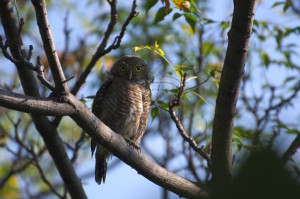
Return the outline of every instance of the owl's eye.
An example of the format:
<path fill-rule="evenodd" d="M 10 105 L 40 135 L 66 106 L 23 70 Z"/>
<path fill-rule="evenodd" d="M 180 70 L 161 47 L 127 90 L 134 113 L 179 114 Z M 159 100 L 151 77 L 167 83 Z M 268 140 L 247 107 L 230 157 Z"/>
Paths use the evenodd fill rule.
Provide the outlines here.
<path fill-rule="evenodd" d="M 125 71 L 126 67 L 127 66 L 123 65 L 121 67 L 121 71 Z"/>
<path fill-rule="evenodd" d="M 139 66 L 137 66 L 136 69 L 137 72 L 140 72 L 142 68 Z"/>

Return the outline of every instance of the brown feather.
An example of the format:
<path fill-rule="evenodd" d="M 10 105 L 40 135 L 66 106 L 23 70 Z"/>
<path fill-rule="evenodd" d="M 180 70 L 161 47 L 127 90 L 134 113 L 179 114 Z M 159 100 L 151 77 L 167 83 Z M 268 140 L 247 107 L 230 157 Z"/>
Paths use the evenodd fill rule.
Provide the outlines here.
<path fill-rule="evenodd" d="M 146 129 L 151 103 L 151 93 L 150 86 L 151 77 L 148 66 L 141 58 L 134 56 L 126 56 L 123 57 L 113 65 L 111 72 L 107 79 L 98 91 L 95 97 L 93 104 L 92 112 L 103 122 L 115 132 L 118 133 L 134 142 L 138 145 Z M 100 185 L 101 181 L 105 182 L 107 166 L 107 162 L 110 155 L 109 151 L 104 148 L 101 145 L 95 144 L 92 140 L 91 145 L 92 155 L 96 147 L 95 181 Z"/>

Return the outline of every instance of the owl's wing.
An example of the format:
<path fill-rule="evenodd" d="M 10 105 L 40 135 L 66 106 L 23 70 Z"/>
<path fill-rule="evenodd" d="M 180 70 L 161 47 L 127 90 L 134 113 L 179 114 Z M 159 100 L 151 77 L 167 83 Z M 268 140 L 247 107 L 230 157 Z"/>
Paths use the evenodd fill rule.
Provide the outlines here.
<path fill-rule="evenodd" d="M 108 78 L 102 85 L 100 88 L 97 92 L 93 102 L 92 112 L 98 117 L 100 117 L 97 115 L 101 112 L 100 108 L 101 103 L 104 98 L 106 94 L 108 89 L 112 83 L 113 82 L 111 78 Z M 91 145 L 92 157 L 97 145 L 92 139 L 91 141 Z"/>

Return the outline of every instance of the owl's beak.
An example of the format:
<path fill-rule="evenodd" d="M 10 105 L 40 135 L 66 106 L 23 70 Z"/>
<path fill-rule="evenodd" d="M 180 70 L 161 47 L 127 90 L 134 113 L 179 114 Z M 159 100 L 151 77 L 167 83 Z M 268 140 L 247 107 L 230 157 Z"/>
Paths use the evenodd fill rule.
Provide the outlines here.
<path fill-rule="evenodd" d="M 130 82 L 132 78 L 132 72 L 133 71 L 129 70 L 129 78 Z"/>

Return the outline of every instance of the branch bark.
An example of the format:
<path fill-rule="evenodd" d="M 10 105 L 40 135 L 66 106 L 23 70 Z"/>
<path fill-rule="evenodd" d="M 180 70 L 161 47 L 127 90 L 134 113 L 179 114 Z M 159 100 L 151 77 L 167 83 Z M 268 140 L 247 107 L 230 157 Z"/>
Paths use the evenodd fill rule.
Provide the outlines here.
<path fill-rule="evenodd" d="M 36 97 L 27 96 L 0 89 L 0 103 L 1 105 L 10 109 L 17 110 L 24 112 L 38 114 L 51 116 L 62 115 L 69 115 L 73 114 L 76 110 L 70 105 L 65 103 L 57 102 L 53 100 L 49 99 L 35 98 Z"/>
<path fill-rule="evenodd" d="M 73 106 L 74 112 L 70 116 L 84 131 L 88 133 L 91 138 L 110 150 L 113 154 L 132 167 L 137 170 L 137 172 L 156 184 L 169 190 L 183 197 L 192 198 L 208 198 L 208 193 L 192 182 L 173 173 L 158 165 L 153 162 L 142 153 L 129 145 L 121 135 L 114 132 L 97 118 L 92 112 L 73 95 L 70 94 L 65 97 L 66 101 L 64 104 Z M 29 106 L 23 107 L 22 104 L 17 103 L 18 100 L 22 100 L 20 95 L 16 95 L 16 102 L 13 107 L 17 110 L 22 111 L 31 112 L 41 106 L 40 103 L 44 103 L 44 100 L 40 100 L 36 99 L 37 101 Z M 2 95 L 5 95 L 0 93 L 0 99 L 9 99 Z M 5 105 L 2 100 L 0 103 L 1 107 Z M 44 110 L 43 114 L 47 114 L 46 110 Z M 56 110 L 48 110 L 49 112 L 53 112 Z M 48 109 L 54 109 L 52 106 Z M 25 100 L 25 95 L 22 99 Z"/>
<path fill-rule="evenodd" d="M 255 5 L 255 0 L 234 0 L 234 7 L 232 25 L 228 35 L 229 40 L 225 59 L 217 96 L 215 114 L 213 126 L 212 141 L 212 150 L 211 154 L 212 162 L 212 182 L 219 184 L 222 184 L 230 182 L 232 175 L 232 135 L 234 123 L 234 119 L 236 112 L 236 105 L 239 93 L 240 83 L 243 75 L 249 41 L 252 31 L 253 20 Z"/>
<path fill-rule="evenodd" d="M 32 0 L 32 4 L 34 5 L 36 15 L 37 23 L 39 28 L 40 34 L 42 38 L 45 52 L 49 63 L 55 84 L 55 88 L 57 93 L 69 93 L 68 88 L 66 83 L 65 78 L 59 59 L 55 46 L 50 28 L 50 26 L 47 15 L 46 5 L 45 0 Z"/>
<path fill-rule="evenodd" d="M 40 134 L 44 141 L 50 154 L 53 159 L 56 166 L 72 198 L 87 198 L 84 191 L 81 183 L 79 179 L 76 174 L 71 162 L 67 155 L 62 141 L 58 134 L 57 130 L 53 127 L 47 117 L 36 114 L 31 114 L 32 118 L 36 128 Z M 0 9 L 1 21 L 8 41 L 12 42 L 10 48 L 13 57 L 19 60 L 26 56 L 23 43 L 18 32 L 15 15 L 14 16 L 12 5 L 10 0 L 0 0 Z M 16 64 L 20 80 L 25 94 L 31 96 L 38 97 L 40 96 L 37 82 L 32 71 L 26 67 L 21 64 Z"/>

